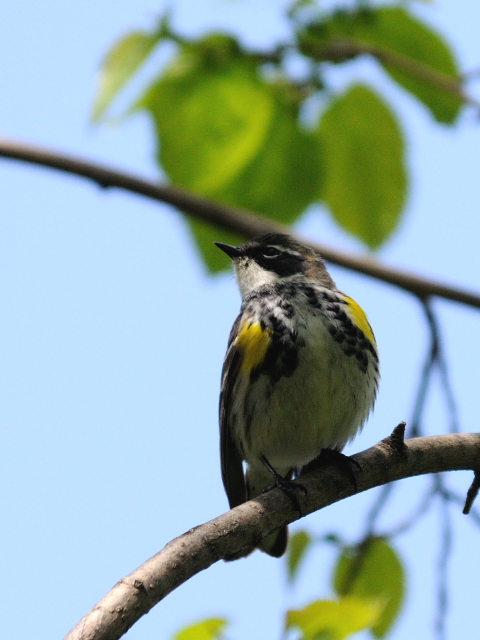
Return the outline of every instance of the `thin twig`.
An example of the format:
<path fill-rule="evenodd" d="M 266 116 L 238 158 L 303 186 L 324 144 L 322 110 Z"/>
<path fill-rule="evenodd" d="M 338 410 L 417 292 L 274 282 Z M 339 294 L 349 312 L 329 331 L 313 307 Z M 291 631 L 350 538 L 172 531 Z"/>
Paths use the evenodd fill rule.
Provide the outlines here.
<path fill-rule="evenodd" d="M 427 514 L 433 503 L 433 498 L 436 492 L 434 488 L 430 488 L 424 495 L 422 499 L 410 515 L 402 522 L 390 530 L 382 533 L 378 533 L 379 537 L 392 538 L 398 536 L 406 532 L 419 522 L 422 517 Z"/>
<path fill-rule="evenodd" d="M 366 42 L 355 39 L 343 37 L 336 37 L 326 44 L 319 45 L 315 50 L 315 55 L 317 59 L 336 62 L 364 54 L 370 55 L 378 60 L 383 64 L 394 68 L 433 86 L 465 103 L 475 107 L 480 111 L 480 103 L 464 92 L 462 85 L 462 79 L 458 77 L 452 77 L 434 70 L 429 66 L 386 48 L 372 45 Z"/>
<path fill-rule="evenodd" d="M 434 313 L 428 298 L 426 299 L 420 299 L 427 321 L 430 332 L 430 346 L 423 366 L 413 412 L 409 437 L 417 437 L 422 434 L 420 427 L 427 396 L 428 389 L 432 380 L 432 376 L 435 366 L 437 367 L 440 375 L 440 381 L 443 388 L 445 400 L 449 417 L 450 428 L 450 432 L 459 432 L 459 427 L 458 411 L 452 388 L 440 333 L 440 329 L 438 321 Z"/>
<path fill-rule="evenodd" d="M 437 362 L 437 366 L 439 371 L 441 383 L 444 391 L 444 399 L 446 404 L 449 417 L 449 424 L 450 422 L 449 431 L 452 433 L 456 433 L 460 431 L 459 424 L 459 419 L 457 403 L 454 395 L 443 348 L 442 348 Z"/>
<path fill-rule="evenodd" d="M 439 337 L 435 320 L 432 310 L 429 303 L 429 299 L 420 298 L 430 332 L 430 342 L 429 346 L 422 370 L 414 404 L 408 437 L 417 437 L 421 435 L 421 422 L 433 371 L 433 366 L 438 356 L 439 346 Z"/>
<path fill-rule="evenodd" d="M 381 512 L 386 505 L 394 489 L 394 485 L 389 484 L 381 487 L 381 488 L 373 505 L 367 515 L 366 520 L 365 532 L 362 537 L 362 539 L 370 537 L 374 534 L 375 526 Z"/>
<path fill-rule="evenodd" d="M 442 495 L 448 500 L 452 503 L 457 504 L 463 506 L 465 505 L 465 498 L 461 495 L 445 487 L 443 487 L 441 491 Z M 471 508 L 468 514 L 470 519 L 475 525 L 480 527 L 480 514 L 476 509 Z"/>
<path fill-rule="evenodd" d="M 451 520 L 448 508 L 450 502 L 439 492 L 440 496 L 442 532 L 440 549 L 438 560 L 438 580 L 437 603 L 437 612 L 435 625 L 437 640 L 446 640 L 446 622 L 449 605 L 448 578 L 448 566 L 452 551 L 452 529 Z M 443 486 L 443 479 L 441 474 L 436 474 L 436 479 L 439 488 Z"/>
<path fill-rule="evenodd" d="M 470 513 L 471 509 L 480 489 L 480 472 L 476 471 L 474 473 L 474 479 L 468 491 L 464 507 L 462 513 L 466 515 Z"/>
<path fill-rule="evenodd" d="M 292 233 L 291 229 L 275 223 L 268 219 L 245 211 L 224 206 L 179 188 L 160 184 L 120 171 L 85 160 L 46 149 L 0 138 L 0 157 L 12 159 L 54 169 L 91 180 L 105 188 L 119 188 L 158 201 L 170 204 L 196 218 L 248 238 L 274 231 Z M 411 274 L 407 272 L 385 266 L 373 260 L 341 252 L 320 244 L 306 241 L 329 262 L 350 270 L 358 272 L 408 291 L 422 298 L 436 296 L 480 309 L 480 295 Z"/>
<path fill-rule="evenodd" d="M 445 355 L 443 343 L 441 338 L 440 325 L 434 313 L 429 300 L 422 300 L 428 324 L 430 328 L 432 344 L 431 350 L 432 356 L 432 364 L 437 366 L 440 376 L 440 381 L 443 388 L 445 401 L 449 417 L 450 427 L 450 433 L 459 432 L 459 424 L 458 411 L 448 371 L 448 367 Z"/>
<path fill-rule="evenodd" d="M 361 539 L 365 540 L 375 535 L 375 526 L 380 514 L 385 507 L 393 491 L 393 485 L 389 484 L 382 487 L 375 501 L 367 515 L 365 522 L 365 531 Z M 392 449 L 395 454 L 401 457 L 405 455 L 405 431 L 406 423 L 402 422 L 394 429 L 391 435 L 386 438 L 383 442 Z"/>

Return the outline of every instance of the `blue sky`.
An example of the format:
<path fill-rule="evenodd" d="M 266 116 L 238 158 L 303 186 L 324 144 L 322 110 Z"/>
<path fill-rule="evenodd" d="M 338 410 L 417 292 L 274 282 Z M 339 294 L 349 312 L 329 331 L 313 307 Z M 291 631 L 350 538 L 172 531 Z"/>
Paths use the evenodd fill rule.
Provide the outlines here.
<path fill-rule="evenodd" d="M 217 411 L 219 376 L 229 330 L 240 303 L 232 275 L 208 278 L 189 240 L 181 215 L 171 209 L 121 192 L 101 190 L 81 180 L 3 160 L 0 164 L 0 291 L 0 421 L 3 442 L 0 451 L 0 562 L 1 638 L 61 638 L 117 581 L 186 529 L 219 515 L 227 508 L 219 473 Z M 115 39 L 132 28 L 149 27 L 166 3 L 76 0 L 66 3 L 18 0 L 3 7 L 0 28 L 0 134 L 78 154 L 154 178 L 156 173 L 150 124 L 142 115 L 117 127 L 94 128 L 87 122 L 100 58 Z M 474 289 L 478 287 L 478 153 L 480 130 L 475 114 L 466 111 L 455 130 L 432 124 L 424 108 L 393 86 L 372 63 L 363 61 L 330 82 L 339 89 L 358 77 L 377 85 L 399 115 L 405 132 L 412 183 L 403 224 L 377 257 L 387 263 Z M 257 553 L 242 562 L 217 564 L 178 589 L 129 632 L 129 640 L 167 638 L 180 626 L 205 616 L 227 616 L 233 621 L 229 638 L 279 638 L 284 607 L 305 605 L 314 598 L 329 596 L 328 583 L 333 557 L 329 548 L 319 548 L 303 573 L 298 589 L 287 588 L 284 563 Z M 348 452 L 360 451 L 382 439 L 401 420 L 409 418 L 428 335 L 419 306 L 409 295 L 337 268 L 331 268 L 338 285 L 366 308 L 377 337 L 382 361 L 382 381 L 376 412 Z M 439 523 L 437 506 L 417 528 L 396 541 L 408 573 L 408 597 L 402 617 L 391 638 L 432 637 Z M 240 31 L 245 41 L 262 47 L 286 32 L 278 2 L 177 1 L 171 4 L 176 27 L 193 34 L 215 27 Z M 478 430 L 479 313 L 450 303 L 436 302 L 463 430 Z M 477 548 L 479 532 L 458 510 L 451 510 L 456 542 L 449 570 L 451 607 L 448 623 L 450 637 L 471 637 L 480 624 L 477 581 L 472 574 L 472 549 Z M 465 0 L 454 3 L 415 4 L 416 11 L 450 39 L 463 70 L 480 67 L 478 40 L 479 7 Z M 341 531 L 351 541 L 362 530 L 363 516 L 375 496 L 362 494 L 300 522 L 315 531 Z M 323 210 L 307 214 L 297 228 L 304 234 L 346 250 L 361 251 L 361 247 L 338 230 Z M 419 478 L 400 484 L 381 524 L 386 526 L 408 512 L 427 481 Z M 442 396 L 437 385 L 430 395 L 425 426 L 428 433 L 443 433 L 447 427 Z M 456 473 L 448 481 L 463 493 L 472 479 L 468 473 Z"/>

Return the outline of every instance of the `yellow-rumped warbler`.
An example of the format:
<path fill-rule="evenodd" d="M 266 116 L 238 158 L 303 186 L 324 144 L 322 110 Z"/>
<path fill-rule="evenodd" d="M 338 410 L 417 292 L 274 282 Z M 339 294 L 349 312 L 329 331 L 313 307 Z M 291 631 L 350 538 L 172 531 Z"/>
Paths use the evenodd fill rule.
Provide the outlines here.
<path fill-rule="evenodd" d="M 301 469 L 319 457 L 323 448 L 341 451 L 362 427 L 374 404 L 379 376 L 376 342 L 366 315 L 356 302 L 337 289 L 319 254 L 287 235 L 270 233 L 236 247 L 221 243 L 214 243 L 231 258 L 242 297 L 241 309 L 231 331 L 223 367 L 220 400 L 220 442 L 222 478 L 231 508 L 259 495 L 272 484 L 272 474 L 287 481 L 301 473 Z M 287 527 L 263 538 L 258 548 L 278 558 L 287 550 Z M 243 461 L 248 464 L 244 474 Z"/>

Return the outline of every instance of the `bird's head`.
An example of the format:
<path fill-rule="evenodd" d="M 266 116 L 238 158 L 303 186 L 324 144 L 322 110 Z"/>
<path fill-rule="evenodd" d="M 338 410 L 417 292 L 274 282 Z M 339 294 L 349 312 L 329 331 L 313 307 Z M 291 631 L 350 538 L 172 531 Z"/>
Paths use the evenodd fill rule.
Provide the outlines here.
<path fill-rule="evenodd" d="M 237 247 L 218 242 L 214 244 L 232 259 L 235 275 L 243 298 L 261 286 L 293 281 L 312 281 L 330 287 L 334 284 L 327 271 L 323 261 L 319 254 L 309 247 L 299 242 L 290 236 L 278 233 L 268 233 L 245 243 Z"/>

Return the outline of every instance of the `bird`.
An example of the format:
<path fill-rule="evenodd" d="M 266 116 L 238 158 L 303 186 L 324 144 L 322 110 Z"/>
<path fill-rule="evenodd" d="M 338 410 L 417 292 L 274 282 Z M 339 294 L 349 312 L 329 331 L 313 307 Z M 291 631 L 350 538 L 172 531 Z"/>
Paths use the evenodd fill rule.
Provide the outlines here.
<path fill-rule="evenodd" d="M 241 308 L 231 330 L 222 371 L 219 409 L 221 474 L 230 509 L 262 494 L 272 486 L 272 477 L 288 494 L 291 481 L 316 462 L 324 449 L 340 453 L 362 428 L 375 403 L 379 379 L 379 362 L 376 341 L 365 312 L 353 299 L 338 289 L 318 252 L 288 235 L 280 233 L 266 233 L 237 247 L 216 241 L 216 246 L 232 259 L 235 277 L 242 297 Z M 271 556 L 280 557 L 285 553 L 288 542 L 288 528 L 284 527 L 263 538 L 257 547 Z M 252 549 L 240 551 L 229 559 L 245 557 Z"/>

